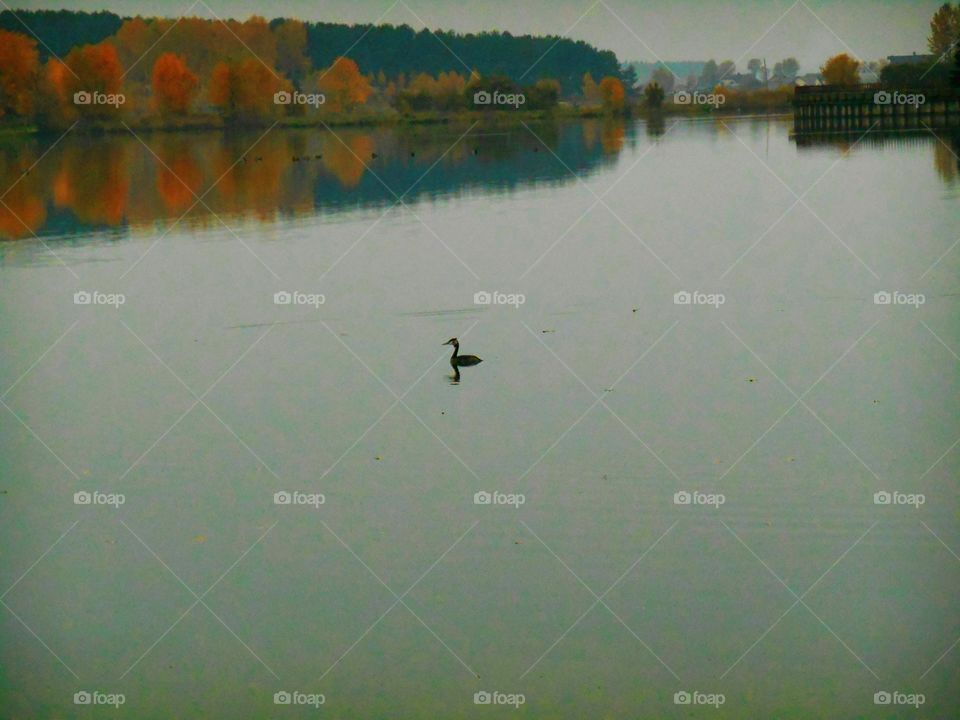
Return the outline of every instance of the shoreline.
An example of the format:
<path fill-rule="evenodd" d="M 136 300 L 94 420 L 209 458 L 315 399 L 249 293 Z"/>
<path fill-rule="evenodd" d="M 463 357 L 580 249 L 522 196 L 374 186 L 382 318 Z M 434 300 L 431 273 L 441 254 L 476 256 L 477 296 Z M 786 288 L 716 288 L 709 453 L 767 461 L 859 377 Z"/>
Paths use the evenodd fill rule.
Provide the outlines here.
<path fill-rule="evenodd" d="M 324 117 L 285 117 L 273 122 L 268 121 L 229 123 L 219 116 L 197 116 L 179 119 L 174 122 L 152 119 L 112 122 L 94 120 L 83 123 L 78 132 L 91 135 L 136 132 L 162 133 L 220 131 L 249 131 L 268 128 L 274 125 L 283 129 L 391 127 L 461 124 L 477 123 L 485 127 L 505 127 L 520 126 L 525 122 L 603 119 L 618 120 L 641 119 L 649 120 L 676 117 L 704 120 L 717 117 L 738 118 L 786 117 L 792 115 L 792 108 L 776 108 L 766 112 L 753 112 L 736 109 L 705 110 L 700 107 L 674 106 L 653 111 L 641 106 L 634 106 L 618 112 L 608 112 L 598 108 L 560 108 L 549 110 L 510 112 L 473 111 L 454 113 L 444 113 L 429 111 L 405 115 L 384 113 L 365 115 L 344 115 Z M 0 138 L 12 136 L 37 136 L 63 133 L 69 126 L 56 128 L 14 123 L 0 123 Z"/>

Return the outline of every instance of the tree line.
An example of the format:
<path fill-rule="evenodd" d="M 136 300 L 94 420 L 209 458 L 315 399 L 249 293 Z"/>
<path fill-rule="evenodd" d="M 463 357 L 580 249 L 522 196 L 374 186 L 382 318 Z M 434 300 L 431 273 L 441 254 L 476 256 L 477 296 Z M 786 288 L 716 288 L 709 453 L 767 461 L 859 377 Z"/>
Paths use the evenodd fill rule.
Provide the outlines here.
<path fill-rule="evenodd" d="M 63 127 L 78 119 L 159 118 L 161 123 L 178 123 L 192 116 L 214 116 L 230 123 L 253 123 L 314 112 L 343 114 L 364 106 L 371 111 L 545 110 L 555 106 L 563 94 L 580 90 L 585 67 L 609 88 L 617 85 L 623 95 L 616 57 L 581 43 L 559 43 L 535 65 L 529 58 L 539 52 L 545 38 L 515 38 L 506 33 L 448 34 L 448 39 L 478 63 L 473 67 L 459 67 L 460 61 L 426 30 L 415 34 L 410 28 L 351 26 L 252 17 L 244 21 L 134 17 L 122 21 L 108 13 L 37 12 L 23 20 L 39 22 L 42 28 L 64 28 L 64 35 L 53 45 L 25 34 L 24 28 L 0 29 L 0 116 L 19 118 L 52 128 Z M 623 107 L 609 91 L 596 102 L 612 108 Z M 350 49 L 350 58 L 337 54 L 361 36 L 366 27 L 371 35 Z M 415 51 L 428 40 L 445 54 Z M 82 20 L 67 30 L 63 20 L 71 16 Z M 10 26 L 10 13 L 0 13 L 0 26 Z M 551 69 L 561 68 L 559 77 L 544 76 Z"/>

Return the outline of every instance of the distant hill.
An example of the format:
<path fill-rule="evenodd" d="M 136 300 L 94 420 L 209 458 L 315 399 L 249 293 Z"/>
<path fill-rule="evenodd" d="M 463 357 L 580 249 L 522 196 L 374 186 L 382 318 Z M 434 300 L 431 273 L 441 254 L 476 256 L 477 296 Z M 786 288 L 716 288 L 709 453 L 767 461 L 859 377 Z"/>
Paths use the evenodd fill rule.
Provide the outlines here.
<path fill-rule="evenodd" d="M 663 63 L 657 62 L 635 62 L 628 63 L 635 71 L 640 84 L 644 85 L 648 83 L 652 75 L 658 66 L 664 65 L 683 81 L 691 74 L 699 78 L 706 61 L 667 61 Z"/>

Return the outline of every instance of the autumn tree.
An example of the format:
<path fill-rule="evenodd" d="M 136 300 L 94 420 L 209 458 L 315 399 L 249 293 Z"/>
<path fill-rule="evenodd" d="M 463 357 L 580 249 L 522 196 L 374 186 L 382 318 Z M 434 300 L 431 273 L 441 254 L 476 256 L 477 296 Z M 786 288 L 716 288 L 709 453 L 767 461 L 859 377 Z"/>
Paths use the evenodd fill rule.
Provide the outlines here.
<path fill-rule="evenodd" d="M 561 85 L 557 80 L 551 79 L 541 79 L 526 88 L 527 101 L 526 105 L 530 110 L 548 109 L 557 105 L 561 91 Z"/>
<path fill-rule="evenodd" d="M 284 20 L 274 28 L 273 33 L 276 39 L 277 69 L 299 87 L 303 79 L 310 68 L 310 61 L 306 54 L 307 46 L 307 35 L 305 23 L 297 20 Z"/>
<path fill-rule="evenodd" d="M 116 49 L 112 44 L 104 42 L 96 45 L 89 45 L 73 49 L 64 60 L 67 72 L 62 76 L 65 83 L 66 102 L 73 104 L 77 112 L 86 117 L 107 117 L 115 114 L 122 105 L 103 102 L 80 102 L 96 93 L 106 96 L 118 96 L 121 88 L 123 72 Z"/>
<path fill-rule="evenodd" d="M 35 41 L 21 34 L 0 30 L 0 117 L 11 115 L 26 116 L 33 110 L 33 95 L 39 75 L 39 57 Z"/>
<path fill-rule="evenodd" d="M 861 63 L 844 52 L 828 59 L 820 69 L 823 76 L 825 84 L 846 86 L 859 84 L 860 80 L 859 69 Z"/>
<path fill-rule="evenodd" d="M 936 12 L 930 22 L 930 34 L 928 38 L 928 47 L 938 58 L 947 53 L 960 41 L 960 5 L 954 7 L 945 2 Z"/>
<path fill-rule="evenodd" d="M 209 96 L 210 102 L 220 108 L 227 119 L 232 122 L 256 122 L 274 115 L 281 106 L 275 103 L 274 94 L 285 87 L 283 80 L 270 71 L 262 62 L 253 57 L 239 62 L 222 62 L 214 67 L 211 78 Z"/>
<path fill-rule="evenodd" d="M 625 91 L 622 83 L 618 78 L 611 76 L 607 76 L 602 79 L 600 83 L 599 88 L 604 108 L 609 111 L 618 111 L 624 108 Z"/>
<path fill-rule="evenodd" d="M 183 58 L 173 53 L 165 53 L 159 57 L 154 65 L 152 76 L 153 97 L 160 111 L 166 113 L 184 114 L 188 112 L 197 90 L 198 80 L 197 76 L 189 70 Z"/>
<path fill-rule="evenodd" d="M 364 104 L 373 90 L 366 78 L 361 74 L 357 65 L 353 60 L 345 57 L 338 57 L 328 69 L 320 73 L 316 81 L 320 90 L 325 94 L 325 104 L 335 111 L 348 112 L 358 105 Z"/>
<path fill-rule="evenodd" d="M 669 93 L 673 91 L 675 83 L 675 75 L 667 67 L 661 64 L 654 71 L 651 77 L 651 82 L 655 83 L 662 89 L 664 93 Z"/>
<path fill-rule="evenodd" d="M 596 102 L 601 99 L 599 87 L 590 73 L 588 72 L 583 75 L 581 86 L 581 91 L 585 101 L 589 103 Z"/>
<path fill-rule="evenodd" d="M 659 109 L 662 105 L 664 100 L 665 94 L 664 88 L 656 81 L 652 81 L 644 88 L 644 99 L 647 107 L 653 110 Z"/>

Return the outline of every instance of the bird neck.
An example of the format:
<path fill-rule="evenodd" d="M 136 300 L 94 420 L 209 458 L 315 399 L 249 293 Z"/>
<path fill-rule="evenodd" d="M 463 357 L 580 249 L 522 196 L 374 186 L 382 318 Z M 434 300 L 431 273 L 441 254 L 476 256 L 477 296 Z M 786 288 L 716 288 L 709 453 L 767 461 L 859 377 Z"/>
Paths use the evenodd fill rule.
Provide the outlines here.
<path fill-rule="evenodd" d="M 459 346 L 458 342 L 453 345 L 453 353 L 451 357 L 452 358 L 456 358 L 458 354 Z"/>

